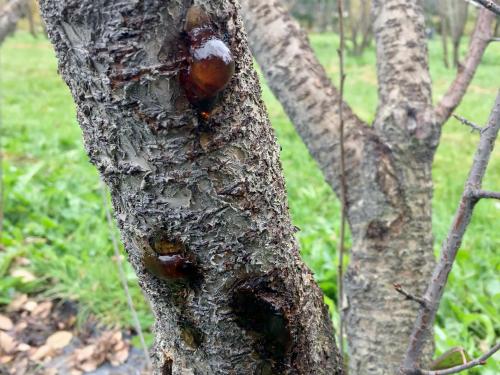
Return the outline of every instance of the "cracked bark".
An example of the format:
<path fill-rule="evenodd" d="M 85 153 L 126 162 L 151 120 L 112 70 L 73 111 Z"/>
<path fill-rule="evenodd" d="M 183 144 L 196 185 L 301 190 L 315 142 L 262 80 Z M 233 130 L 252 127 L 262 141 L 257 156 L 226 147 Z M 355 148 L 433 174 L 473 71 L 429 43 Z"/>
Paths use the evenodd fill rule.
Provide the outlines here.
<path fill-rule="evenodd" d="M 60 72 L 72 92 L 88 155 L 110 189 L 116 218 L 131 262 L 155 314 L 155 341 L 152 354 L 156 374 L 342 374 L 341 361 L 335 345 L 327 308 L 310 272 L 301 261 L 289 216 L 278 148 L 260 97 L 260 89 L 234 0 L 200 1 L 230 48 L 236 61 L 236 73 L 211 117 L 206 121 L 190 106 L 179 86 L 175 63 L 183 20 L 190 1 L 170 1 L 42 0 L 40 4 L 49 35 L 57 54 Z M 161 268 L 155 253 L 166 254 Z"/>
<path fill-rule="evenodd" d="M 433 108 L 423 13 L 420 2 L 405 0 L 378 1 L 372 3 L 373 27 L 376 39 L 379 104 L 373 126 L 367 127 L 344 102 L 343 108 L 346 132 L 347 197 L 348 217 L 353 239 L 349 269 L 345 280 L 348 306 L 345 312 L 349 347 L 349 369 L 352 374 L 381 374 L 396 373 L 403 357 L 416 315 L 413 303 L 402 299 L 391 287 L 396 282 L 410 287 L 415 295 L 422 295 L 434 264 L 431 213 L 432 189 L 431 167 L 434 153 L 439 141 L 441 124 L 449 115 Z M 310 47 L 306 35 L 278 1 L 242 0 L 243 14 L 252 50 L 271 89 L 280 102 L 329 183 L 338 195 L 340 166 L 338 144 L 339 125 L 337 111 L 339 96 Z M 468 61 L 467 75 L 472 76 L 484 50 L 471 44 Z M 458 105 L 470 80 L 457 77 L 463 90 L 451 99 L 446 95 L 442 102 L 448 109 Z M 492 22 L 483 16 L 478 21 L 473 44 Z M 424 350 L 424 362 L 432 354 L 432 343 L 429 339 Z"/>

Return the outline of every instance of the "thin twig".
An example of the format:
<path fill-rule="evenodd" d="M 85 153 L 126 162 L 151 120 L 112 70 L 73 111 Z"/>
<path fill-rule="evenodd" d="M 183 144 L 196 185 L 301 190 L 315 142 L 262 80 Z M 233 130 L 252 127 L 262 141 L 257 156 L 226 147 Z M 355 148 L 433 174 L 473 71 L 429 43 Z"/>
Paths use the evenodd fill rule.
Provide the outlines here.
<path fill-rule="evenodd" d="M 500 16 L 500 6 L 497 4 L 492 0 L 473 0 L 474 2 L 479 4 L 483 6 L 483 7 Z"/>
<path fill-rule="evenodd" d="M 464 234 L 467 227 L 470 222 L 475 204 L 478 202 L 478 198 L 472 193 L 481 189 L 482 182 L 500 127 L 500 91 L 498 91 L 496 100 L 487 125 L 481 133 L 479 142 L 464 190 L 452 224 L 446 239 L 443 243 L 440 257 L 423 298 L 426 302 L 426 306 L 420 306 L 417 317 L 401 369 L 402 374 L 415 374 L 418 369 L 424 346 L 431 331 L 450 271 L 454 262 Z"/>
<path fill-rule="evenodd" d="M 483 190 L 480 190 L 476 191 L 472 194 L 478 199 L 484 199 L 482 198 L 489 199 L 495 199 L 500 200 L 500 192 L 489 191 Z"/>
<path fill-rule="evenodd" d="M 105 211 L 111 238 L 120 278 L 126 297 L 128 306 L 130 310 L 134 323 L 135 329 L 139 337 L 143 351 L 145 356 L 146 364 L 149 369 L 153 368 L 149 355 L 148 348 L 145 341 L 141 325 L 130 294 L 127 281 L 117 240 L 115 235 L 115 231 L 110 211 L 107 197 L 108 191 L 106 185 L 101 181 L 101 189 Z"/>
<path fill-rule="evenodd" d="M 0 243 L 2 242 L 3 234 L 4 210 L 4 191 L 3 170 L 3 132 L 2 114 L 1 109 L 3 98 L 0 92 Z M 1 250 L 1 245 L 0 248 Z"/>
<path fill-rule="evenodd" d="M 345 77 L 344 68 L 344 59 L 345 41 L 343 19 L 343 0 L 338 0 L 339 31 L 340 41 L 340 45 L 338 51 L 340 69 L 339 96 L 339 105 L 338 109 L 339 115 L 340 168 L 341 221 L 340 226 L 340 243 L 338 256 L 337 288 L 338 292 L 337 296 L 339 309 L 339 348 L 341 353 L 344 354 L 344 347 L 343 343 L 344 331 L 343 306 L 344 295 L 343 280 L 343 266 L 345 247 L 346 206 L 347 186 L 346 181 L 345 170 L 344 128 L 343 109 L 343 98 Z"/>
<path fill-rule="evenodd" d="M 396 291 L 406 297 L 406 299 L 411 300 L 418 303 L 420 305 L 424 307 L 426 306 L 426 304 L 425 300 L 412 294 L 404 289 L 401 284 L 395 283 L 393 285 Z"/>
<path fill-rule="evenodd" d="M 465 118 L 455 114 L 453 114 L 454 119 L 455 118 L 463 124 L 470 127 L 473 130 L 471 131 L 476 131 L 480 133 L 482 132 L 484 128 L 466 119 Z"/>
<path fill-rule="evenodd" d="M 419 373 L 423 375 L 448 375 L 458 373 L 465 370 L 481 365 L 485 365 L 487 359 L 494 355 L 496 352 L 500 350 L 500 343 L 498 343 L 487 352 L 480 357 L 465 364 L 446 369 L 433 371 L 427 370 L 420 370 Z"/>

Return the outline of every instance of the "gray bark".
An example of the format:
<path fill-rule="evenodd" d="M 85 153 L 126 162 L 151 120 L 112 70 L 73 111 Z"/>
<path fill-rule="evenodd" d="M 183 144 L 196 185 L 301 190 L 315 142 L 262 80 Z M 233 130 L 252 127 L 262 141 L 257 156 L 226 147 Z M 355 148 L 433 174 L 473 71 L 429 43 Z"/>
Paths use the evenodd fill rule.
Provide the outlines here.
<path fill-rule="evenodd" d="M 450 229 L 441 249 L 440 259 L 434 270 L 425 293 L 422 298 L 423 303 L 420 304 L 418 316 L 409 342 L 401 373 L 410 375 L 423 372 L 418 370 L 422 368 L 420 361 L 422 349 L 425 339 L 431 332 L 448 277 L 462 242 L 463 237 L 472 217 L 474 207 L 480 199 L 485 198 L 500 197 L 499 193 L 482 191 L 482 183 L 500 128 L 500 91 L 499 91 L 487 125 L 480 129 L 480 139 L 464 189 Z M 443 375 L 448 372 L 444 371 Z"/>
<path fill-rule="evenodd" d="M 349 352 L 349 369 L 351 374 L 387 374 L 396 372 L 403 357 L 416 315 L 412 302 L 402 300 L 392 287 L 393 282 L 411 286 L 417 295 L 423 292 L 434 263 L 431 218 L 432 181 L 431 170 L 433 155 L 439 140 L 440 126 L 435 120 L 431 99 L 431 82 L 429 77 L 423 13 L 419 2 L 392 0 L 373 2 L 374 29 L 377 45 L 379 92 L 379 106 L 373 127 L 365 126 L 346 105 L 344 111 L 346 132 L 347 196 L 348 218 L 352 233 L 353 244 L 346 283 L 348 305 L 345 312 Z M 307 37 L 287 14 L 277 1 L 245 0 L 242 4 L 247 28 L 253 51 L 271 88 L 280 101 L 312 155 L 318 163 L 326 179 L 339 195 L 339 165 L 337 105 L 339 98 L 308 44 Z M 425 349 L 427 360 L 432 350 L 430 339 Z"/>
<path fill-rule="evenodd" d="M 235 0 L 199 1 L 227 40 L 236 62 L 236 72 L 210 119 L 202 120 L 188 102 L 179 85 L 174 61 L 178 56 L 179 37 L 188 2 L 171 1 L 41 0 L 42 13 L 59 61 L 59 69 L 74 96 L 87 153 L 110 189 L 116 216 L 125 246 L 142 288 L 150 301 L 156 318 L 155 339 L 152 355 L 156 374 L 342 374 L 341 361 L 333 339 L 333 331 L 321 292 L 301 260 L 287 209 L 285 187 L 279 160 L 279 150 L 260 97 L 260 90 Z M 174 279 L 154 277 L 145 267 L 145 261 L 159 251 L 175 249 L 180 260 L 191 264 L 189 277 Z"/>
<path fill-rule="evenodd" d="M 24 17 L 29 9 L 29 0 L 11 0 L 0 9 L 0 46 L 7 37 L 15 31 L 18 21 L 23 17 Z"/>

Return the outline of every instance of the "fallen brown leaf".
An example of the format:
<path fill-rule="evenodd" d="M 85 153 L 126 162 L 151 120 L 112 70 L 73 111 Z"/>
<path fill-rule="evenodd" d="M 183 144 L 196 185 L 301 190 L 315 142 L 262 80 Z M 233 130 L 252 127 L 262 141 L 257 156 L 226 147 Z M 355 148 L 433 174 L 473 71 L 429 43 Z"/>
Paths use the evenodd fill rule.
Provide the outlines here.
<path fill-rule="evenodd" d="M 32 347 L 29 345 L 25 343 L 21 343 L 17 346 L 16 350 L 20 352 L 22 352 L 29 351 Z"/>
<path fill-rule="evenodd" d="M 82 362 L 92 357 L 93 354 L 95 350 L 95 345 L 88 345 L 88 346 L 78 349 L 75 350 L 73 356 L 74 361 L 78 362 Z"/>
<path fill-rule="evenodd" d="M 73 337 L 72 333 L 68 331 L 59 331 L 55 333 L 48 337 L 45 345 L 49 346 L 54 349 L 61 349 L 68 345 Z"/>
<path fill-rule="evenodd" d="M 125 347 L 109 356 L 109 360 L 112 366 L 118 366 L 124 363 L 127 359 L 129 355 L 129 347 L 127 346 Z"/>
<path fill-rule="evenodd" d="M 8 317 L 4 315 L 0 314 L 0 330 L 7 331 L 11 330 L 13 327 L 14 326 L 12 320 Z"/>
<path fill-rule="evenodd" d="M 16 347 L 16 343 L 13 337 L 2 331 L 0 331 L 0 352 L 2 352 L 6 354 L 9 354 L 14 351 L 15 347 Z"/>
<path fill-rule="evenodd" d="M 99 354 L 98 349 L 95 345 L 91 344 L 83 348 L 75 350 L 73 354 L 73 363 L 74 367 L 85 372 L 89 372 L 95 370 L 100 364 L 104 362 L 105 358 Z"/>
<path fill-rule="evenodd" d="M 40 347 L 31 355 L 30 354 L 30 359 L 34 361 L 40 361 L 49 356 L 54 352 L 53 348 L 47 345 L 44 345 Z"/>
<path fill-rule="evenodd" d="M 19 333 L 25 329 L 27 328 L 28 324 L 26 321 L 21 321 L 17 323 L 14 328 L 15 333 Z"/>
<path fill-rule="evenodd" d="M 37 302 L 33 300 L 29 300 L 24 304 L 22 308 L 26 311 L 31 312 L 35 310 L 37 308 L 38 304 Z"/>
<path fill-rule="evenodd" d="M 20 294 L 22 295 L 18 295 L 15 299 L 14 298 L 11 302 L 7 307 L 7 311 L 12 311 L 12 312 L 21 310 L 21 309 L 28 300 L 28 296 L 25 294 Z"/>
<path fill-rule="evenodd" d="M 48 317 L 51 311 L 53 305 L 51 301 L 46 301 L 39 303 L 37 307 L 32 311 L 31 315 L 43 319 Z"/>
<path fill-rule="evenodd" d="M 0 364 L 5 364 L 11 362 L 13 360 L 14 356 L 10 355 L 3 355 L 5 356 L 0 356 Z"/>

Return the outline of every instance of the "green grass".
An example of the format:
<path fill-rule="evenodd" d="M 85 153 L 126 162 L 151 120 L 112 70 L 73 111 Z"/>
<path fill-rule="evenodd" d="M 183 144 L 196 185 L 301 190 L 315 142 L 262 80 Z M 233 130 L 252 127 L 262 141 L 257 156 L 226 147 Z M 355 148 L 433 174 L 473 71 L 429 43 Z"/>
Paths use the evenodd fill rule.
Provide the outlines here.
<path fill-rule="evenodd" d="M 48 295 L 77 299 L 81 304 L 83 320 L 88 312 L 95 314 L 106 324 L 132 325 L 119 280 L 110 240 L 110 229 L 106 224 L 97 172 L 89 163 L 82 144 L 81 133 L 76 122 L 74 106 L 68 90 L 57 74 L 56 61 L 48 41 L 41 37 L 34 39 L 26 33 L 19 33 L 1 46 L 1 74 L 5 199 L 5 229 L 2 240 L 7 250 L 0 255 L 0 303 L 7 303 L 16 290 L 31 292 L 40 291 Z M 479 203 L 465 238 L 439 313 L 436 334 L 438 353 L 460 344 L 475 356 L 500 336 L 500 282 L 498 277 L 500 266 L 498 219 L 500 215 L 500 204 L 492 200 Z M 301 228 L 298 235 L 305 260 L 314 271 L 327 296 L 335 300 L 336 250 L 338 242 L 339 204 L 278 103 L 265 86 L 263 94 L 282 149 L 282 158 L 294 224 Z M 458 201 L 478 137 L 453 120 L 445 126 L 434 167 L 434 228 L 436 253 L 446 233 Z M 485 123 L 498 87 L 500 44 L 491 44 L 458 113 L 478 123 Z M 375 54 L 372 48 L 357 60 L 347 56 L 346 99 L 365 121 L 372 120 L 377 104 Z M 338 69 L 336 52 L 337 40 L 333 35 L 312 35 L 311 40 L 320 60 L 335 81 Z M 429 46 L 435 99 L 441 97 L 455 73 L 442 67 L 440 43 L 433 40 Z M 10 261 L 18 255 L 28 258 L 38 281 L 27 284 L 9 276 L 5 271 Z M 127 264 L 127 275 L 142 324 L 147 329 L 151 324 L 152 318 L 136 284 L 134 273 Z M 497 147 L 487 174 L 485 189 L 500 190 L 500 153 Z M 491 375 L 500 371 L 500 365 L 491 364 L 480 373 Z"/>

